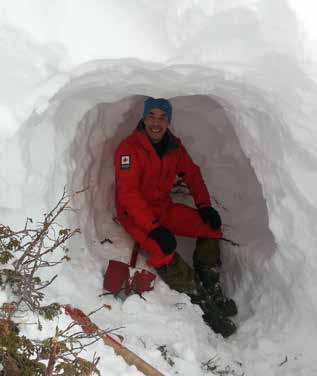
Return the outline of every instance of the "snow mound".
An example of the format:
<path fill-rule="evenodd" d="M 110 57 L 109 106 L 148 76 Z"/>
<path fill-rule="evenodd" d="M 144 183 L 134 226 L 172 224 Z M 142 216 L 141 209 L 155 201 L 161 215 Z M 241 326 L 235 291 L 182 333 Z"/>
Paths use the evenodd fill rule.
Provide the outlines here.
<path fill-rule="evenodd" d="M 214 201 L 225 222 L 225 236 L 239 243 L 239 248 L 223 243 L 225 278 L 226 289 L 238 300 L 240 311 L 238 319 L 239 330 L 233 341 L 237 356 L 248 364 L 255 356 L 249 348 L 260 346 L 276 355 L 270 360 L 275 364 L 288 350 L 297 353 L 293 343 L 284 343 L 292 332 L 304 346 L 306 333 L 315 333 L 316 327 L 312 320 L 316 311 L 316 302 L 309 297 L 315 290 L 313 274 L 316 261 L 314 254 L 314 210 L 310 187 L 315 178 L 311 171 L 315 158 L 315 146 L 310 138 L 311 132 L 301 119 L 301 109 L 315 96 L 315 89 L 298 67 L 285 57 L 274 56 L 285 60 L 285 72 L 297 74 L 297 91 L 290 95 L 283 95 L 288 88 L 286 77 L 280 76 L 280 81 L 285 80 L 282 87 L 279 82 L 276 90 L 265 87 L 265 77 L 258 76 L 254 68 L 244 79 L 202 66 L 164 66 L 130 59 L 124 60 L 101 61 L 81 66 L 72 73 L 68 83 L 51 98 L 46 108 L 35 111 L 28 119 L 11 145 L 10 150 L 21 157 L 14 170 L 4 176 L 8 192 L 13 191 L 17 197 L 16 206 L 6 207 L 6 202 L 1 203 L 16 218 L 43 212 L 56 202 L 64 185 L 72 192 L 87 189 L 72 202 L 77 211 L 67 218 L 67 226 L 80 226 L 83 239 L 74 241 L 71 247 L 72 264 L 66 267 L 51 296 L 66 299 L 68 294 L 62 286 L 72 286 L 70 300 L 83 309 L 87 304 L 87 297 L 101 291 L 102 277 L 108 260 L 112 258 L 128 261 L 131 240 L 113 220 L 115 214 L 113 200 L 114 194 L 112 156 L 116 146 L 122 138 L 129 134 L 139 120 L 145 95 L 171 98 L 175 115 L 172 126 L 174 132 L 182 138 L 196 162 L 200 164 Z M 191 258 L 192 241 L 181 239 L 183 257 Z M 301 89 L 311 87 L 310 96 L 300 96 Z M 109 237 L 114 244 L 99 243 Z M 13 176 L 20 176 L 20 181 L 9 180 Z M 264 59 L 258 62 L 259 67 L 265 63 Z M 73 294 L 79 284 L 81 289 Z M 84 282 L 89 277 L 89 285 Z"/>

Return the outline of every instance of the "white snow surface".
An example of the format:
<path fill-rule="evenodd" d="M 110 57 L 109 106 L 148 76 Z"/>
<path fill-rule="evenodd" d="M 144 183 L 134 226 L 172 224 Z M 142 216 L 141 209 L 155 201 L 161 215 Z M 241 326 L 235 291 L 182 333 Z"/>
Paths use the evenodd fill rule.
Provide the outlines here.
<path fill-rule="evenodd" d="M 166 375 L 198 376 L 213 373 L 204 371 L 201 364 L 216 356 L 219 370 L 229 367 L 234 375 L 263 376 L 309 376 L 317 373 L 315 350 L 317 344 L 316 257 L 317 187 L 316 80 L 316 32 L 312 18 L 314 7 L 311 1 L 257 0 L 180 0 L 155 2 L 147 0 L 68 1 L 10 0 L 0 4 L 0 81 L 0 206 L 1 222 L 19 228 L 28 216 L 37 220 L 58 201 L 65 185 L 70 193 L 88 188 L 73 200 L 74 213 L 64 217 L 65 226 L 81 228 L 82 234 L 69 243 L 71 262 L 57 268 L 59 277 L 47 290 L 47 302 L 69 303 L 89 313 L 103 304 L 110 304 L 112 309 L 99 311 L 94 318 L 101 328 L 120 328 L 115 332 L 124 336 L 124 344 Z M 147 95 L 170 98 L 174 111 L 171 128 L 183 141 L 195 161 L 200 165 L 215 206 L 223 218 L 225 236 L 239 243 L 239 248 L 222 243 L 224 263 L 223 282 L 227 292 L 238 303 L 237 333 L 225 340 L 204 325 L 199 307 L 191 305 L 187 296 L 171 290 L 158 279 L 152 292 L 144 294 L 144 300 L 135 294 L 122 301 L 111 296 L 101 297 L 103 274 L 110 258 L 129 262 L 132 240 L 114 220 L 114 183 L 112 155 L 119 142 L 133 130 L 141 116 L 143 102 Z M 109 348 L 100 343 L 86 352 L 89 358 L 95 351 L 102 357 L 99 366 L 102 375 L 141 375 L 139 371 L 129 366 Z M 45 324 L 42 333 L 25 324 L 24 333 L 33 338 L 43 338 L 54 334 L 55 322 Z M 195 240 L 179 238 L 178 251 L 190 262 Z M 164 345 L 175 365 L 170 365 L 157 349 Z M 58 326 L 66 325 L 70 318 L 60 316 Z M 142 255 L 138 261 L 138 267 L 148 268 Z M 0 291 L 0 303 L 11 297 Z M 113 244 L 99 242 L 109 237 Z"/>

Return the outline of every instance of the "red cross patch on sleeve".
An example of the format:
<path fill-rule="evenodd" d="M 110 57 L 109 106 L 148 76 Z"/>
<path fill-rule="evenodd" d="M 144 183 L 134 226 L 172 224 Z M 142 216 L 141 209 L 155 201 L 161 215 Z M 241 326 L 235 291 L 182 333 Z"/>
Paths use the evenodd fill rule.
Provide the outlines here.
<path fill-rule="evenodd" d="M 131 162 L 131 158 L 130 155 L 121 155 L 120 158 L 120 168 L 123 169 L 129 169 L 130 167 Z"/>

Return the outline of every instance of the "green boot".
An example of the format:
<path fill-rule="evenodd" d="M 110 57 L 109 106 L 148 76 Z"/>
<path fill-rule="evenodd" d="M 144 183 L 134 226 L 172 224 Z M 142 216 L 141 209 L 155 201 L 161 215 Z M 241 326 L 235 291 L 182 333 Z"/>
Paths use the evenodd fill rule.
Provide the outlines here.
<path fill-rule="evenodd" d="M 224 296 L 219 280 L 219 266 L 221 265 L 220 256 L 219 239 L 198 238 L 196 242 L 196 248 L 194 252 L 193 259 L 194 267 L 197 274 L 204 287 L 208 293 L 209 299 L 211 301 L 217 306 L 224 317 L 233 316 L 237 314 L 237 307 L 234 301 Z"/>
<path fill-rule="evenodd" d="M 205 290 L 194 271 L 182 258 L 177 252 L 170 264 L 156 269 L 158 274 L 165 283 L 171 288 L 179 292 L 185 293 L 190 296 L 192 303 L 200 306 L 204 313 L 203 317 L 205 321 L 215 332 L 223 335 L 223 337 L 228 337 L 236 331 L 236 326 L 231 320 L 225 317 L 221 311 L 209 296 L 209 293 Z"/>
<path fill-rule="evenodd" d="M 194 271 L 182 258 L 178 253 L 176 253 L 172 260 L 169 264 L 156 269 L 158 274 L 165 283 L 171 288 L 179 292 L 188 294 L 189 295 L 196 295 L 198 290 L 199 281 Z"/>

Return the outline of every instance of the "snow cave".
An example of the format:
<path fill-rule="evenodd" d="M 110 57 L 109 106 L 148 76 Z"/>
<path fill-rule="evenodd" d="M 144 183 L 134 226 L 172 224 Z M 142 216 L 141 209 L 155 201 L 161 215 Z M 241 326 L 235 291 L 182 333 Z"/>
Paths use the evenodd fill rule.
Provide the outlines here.
<path fill-rule="evenodd" d="M 201 367 L 210 359 L 216 358 L 221 372 L 229 369 L 228 374 L 255 376 L 316 375 L 317 302 L 316 298 L 316 220 L 317 216 L 316 175 L 317 156 L 316 141 L 316 38 L 305 33 L 307 25 L 316 30 L 312 2 L 280 1 L 185 1 L 165 2 L 135 1 L 128 6 L 116 1 L 84 1 L 78 3 L 57 1 L 46 4 L 10 1 L 1 16 L 2 81 L 0 140 L 0 222 L 18 229 L 24 226 L 27 217 L 37 221 L 58 202 L 65 186 L 69 192 L 77 192 L 72 201 L 73 211 L 66 212 L 61 225 L 67 228 L 81 227 L 81 235 L 71 239 L 69 246 L 71 261 L 46 272 L 45 279 L 59 275 L 47 289 L 45 301 L 70 304 L 86 312 L 106 303 L 112 308 L 95 314 L 99 327 L 118 328 L 125 345 L 167 375 L 201 376 L 209 373 Z M 222 277 L 226 293 L 238 303 L 239 313 L 234 319 L 239 329 L 235 335 L 225 340 L 206 327 L 198 307 L 191 304 L 188 297 L 170 289 L 160 280 L 156 281 L 155 289 L 147 294 L 145 301 L 135 294 L 122 301 L 109 296 L 101 297 L 103 274 L 110 259 L 129 262 L 132 240 L 115 220 L 114 197 L 113 152 L 120 141 L 130 133 L 140 119 L 144 100 L 148 96 L 170 98 L 174 110 L 171 128 L 182 140 L 196 163 L 200 166 L 215 207 L 221 214 L 224 224 L 224 237 L 239 244 L 222 241 L 223 272 Z M 116 376 L 141 374 L 102 344 L 96 344 L 89 354 L 100 353 L 101 374 Z M 54 336 L 55 323 L 45 323 L 42 333 L 30 325 L 22 325 L 22 334 L 34 339 Z M 178 251 L 190 263 L 195 239 L 178 238 Z M 192 205 L 192 200 L 181 192 L 175 192 L 172 197 Z M 163 345 L 175 365 L 170 365 L 158 350 Z M 10 301 L 11 296 L 2 290 L 0 303 Z M 138 257 L 138 267 L 147 268 L 144 257 Z M 68 324 L 68 317 L 60 315 L 58 325 Z"/>
<path fill-rule="evenodd" d="M 172 95 L 171 100 L 174 112 L 171 130 L 182 139 L 195 161 L 201 168 L 215 207 L 220 211 L 224 224 L 224 237 L 236 242 L 238 246 L 222 241 L 223 281 L 229 294 L 235 294 L 241 303 L 240 321 L 250 317 L 254 312 L 252 304 L 254 285 L 261 285 L 264 271 L 276 251 L 275 241 L 269 226 L 268 208 L 263 189 L 250 160 L 241 146 L 239 134 L 245 147 L 256 147 L 254 138 L 246 132 L 241 134 L 243 123 L 241 113 L 247 109 L 235 109 L 227 98 L 208 93 L 208 88 L 203 95 L 198 88 L 187 95 L 183 80 L 171 83 L 166 82 L 165 87 L 174 88 L 165 92 L 155 85 L 161 72 L 151 72 L 151 82 L 120 87 L 123 81 L 103 82 L 107 70 L 115 68 L 111 66 L 103 70 L 80 74 L 53 97 L 47 109 L 39 115 L 32 115 L 23 129 L 34 132 L 37 137 L 33 137 L 53 163 L 48 170 L 41 166 L 43 160 L 38 158 L 33 143 L 25 146 L 33 167 L 30 178 L 42 180 L 43 198 L 48 199 L 47 204 L 57 199 L 62 183 L 74 192 L 86 189 L 75 201 L 76 215 L 69 219 L 69 225 L 79 224 L 87 247 L 86 255 L 96 263 L 100 279 L 110 258 L 128 261 L 130 256 L 131 239 L 115 221 L 113 155 L 116 145 L 134 129 L 142 114 L 144 95 L 131 95 L 135 92 L 155 92 L 162 96 Z M 190 264 L 195 240 L 187 238 L 178 238 L 178 250 Z M 254 124 L 268 121 L 266 115 L 255 110 L 251 117 Z M 193 204 L 190 198 L 175 193 L 173 199 Z M 134 71 L 135 66 L 131 63 L 130 74 L 136 82 Z M 114 244 L 99 244 L 103 239 L 110 239 Z M 195 77 L 198 73 L 194 68 L 186 71 Z M 44 179 L 38 172 L 44 170 L 47 175 Z M 215 79 L 214 72 L 210 71 L 211 79 Z M 111 71 L 107 77 L 114 77 Z M 205 83 L 208 78 L 205 71 Z"/>

